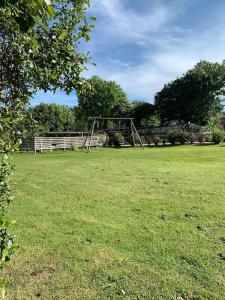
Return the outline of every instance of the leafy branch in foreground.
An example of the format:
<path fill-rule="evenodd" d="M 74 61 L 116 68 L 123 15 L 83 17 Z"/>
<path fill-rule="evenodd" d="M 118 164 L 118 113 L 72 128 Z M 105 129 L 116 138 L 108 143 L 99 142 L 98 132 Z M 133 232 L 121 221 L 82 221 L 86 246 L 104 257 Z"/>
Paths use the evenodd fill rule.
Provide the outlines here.
<path fill-rule="evenodd" d="M 59 88 L 69 93 L 76 88 L 78 94 L 84 89 L 82 80 L 80 74 L 86 69 L 85 65 L 89 59 L 88 55 L 80 52 L 78 48 L 79 41 L 82 39 L 89 40 L 89 33 L 93 27 L 89 22 L 86 13 L 89 6 L 89 0 L 80 0 L 76 1 L 62 0 L 53 0 L 50 8 L 42 5 L 44 1 L 28 1 L 20 0 L 18 1 L 2 1 L 0 7 L 0 268 L 2 269 L 6 262 L 10 261 L 12 254 L 15 249 L 14 243 L 15 239 L 10 233 L 9 228 L 12 222 L 8 220 L 7 213 L 8 208 L 13 198 L 10 186 L 10 181 L 13 168 L 10 157 L 17 149 L 21 133 L 19 132 L 18 125 L 23 117 L 26 106 L 31 96 L 41 89 L 45 91 L 50 90 L 54 92 Z M 2 289 L 2 297 L 5 293 L 6 280 L 0 277 L 0 286 Z"/>

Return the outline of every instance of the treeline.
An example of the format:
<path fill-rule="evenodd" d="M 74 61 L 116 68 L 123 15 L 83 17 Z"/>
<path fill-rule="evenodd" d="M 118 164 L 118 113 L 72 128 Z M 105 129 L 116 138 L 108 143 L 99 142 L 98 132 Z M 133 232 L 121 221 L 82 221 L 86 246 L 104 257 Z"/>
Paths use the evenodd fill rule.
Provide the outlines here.
<path fill-rule="evenodd" d="M 130 117 L 134 118 L 134 122 L 137 127 L 148 127 L 163 124 L 167 124 L 171 121 L 175 121 L 186 124 L 190 122 L 203 126 L 218 126 L 218 119 L 222 113 L 223 107 L 221 103 L 223 95 L 225 94 L 225 62 L 220 63 L 212 63 L 205 61 L 201 61 L 192 69 L 180 77 L 164 86 L 161 91 L 156 94 L 154 104 L 140 101 L 129 102 L 126 94 L 120 86 L 115 81 L 107 81 L 96 76 L 86 80 L 85 88 L 78 96 L 78 106 L 71 108 L 66 106 L 54 104 L 41 104 L 35 107 L 28 109 L 26 121 L 21 126 L 25 127 L 30 134 L 45 133 L 55 131 L 87 131 L 90 117 L 96 117 L 100 116 L 109 117 Z"/>
<path fill-rule="evenodd" d="M 77 131 L 84 131 L 88 130 L 90 117 L 102 116 L 107 117 L 130 117 L 134 118 L 134 122 L 137 127 L 147 127 L 157 125 L 159 124 L 159 119 L 157 118 L 154 105 L 146 102 L 139 101 L 129 102 L 126 94 L 119 85 L 112 81 L 107 81 L 95 76 L 88 80 L 87 81 L 87 88 L 78 97 L 78 105 L 72 108 L 67 106 L 55 104 L 46 104 L 42 103 L 27 110 L 27 116 L 21 125 L 29 137 L 30 136 L 52 132 Z"/>
<path fill-rule="evenodd" d="M 51 132 L 85 131 L 87 131 L 90 125 L 89 118 L 82 114 L 79 106 L 71 107 L 63 105 L 53 104 L 46 104 L 42 103 L 34 107 L 28 108 L 26 117 L 21 124 L 21 131 L 25 132 L 27 136 L 31 136 L 43 134 Z M 120 116 L 127 117 L 133 117 L 135 125 L 139 127 L 147 127 L 152 126 L 159 125 L 159 119 L 155 116 L 154 109 L 154 105 L 148 103 L 142 102 L 135 102 L 123 104 L 119 106 L 114 110 L 107 116 L 116 117 Z"/>

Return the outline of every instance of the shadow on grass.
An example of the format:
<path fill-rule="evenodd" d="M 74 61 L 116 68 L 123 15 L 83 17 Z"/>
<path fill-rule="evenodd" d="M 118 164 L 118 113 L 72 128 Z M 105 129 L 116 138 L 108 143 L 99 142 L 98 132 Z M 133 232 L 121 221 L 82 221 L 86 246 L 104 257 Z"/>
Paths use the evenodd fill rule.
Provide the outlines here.
<path fill-rule="evenodd" d="M 201 143 L 193 144 L 193 146 L 211 146 L 216 144 L 214 143 L 209 143 L 211 142 L 207 143 Z"/>

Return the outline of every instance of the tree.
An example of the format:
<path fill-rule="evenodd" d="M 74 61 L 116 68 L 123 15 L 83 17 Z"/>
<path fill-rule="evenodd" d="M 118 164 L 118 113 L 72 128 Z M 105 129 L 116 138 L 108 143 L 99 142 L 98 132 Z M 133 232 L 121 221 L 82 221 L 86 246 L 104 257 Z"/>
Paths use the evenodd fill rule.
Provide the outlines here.
<path fill-rule="evenodd" d="M 85 92 L 78 95 L 78 102 L 81 115 L 85 116 L 86 118 L 91 117 L 95 117 L 100 116 L 107 117 L 111 116 L 115 108 L 123 104 L 128 103 L 127 96 L 120 86 L 113 81 L 107 81 L 102 79 L 97 76 L 94 76 L 86 82 L 90 85 L 90 90 L 86 90 Z"/>
<path fill-rule="evenodd" d="M 42 17 L 40 16 L 44 13 L 46 13 L 50 16 L 54 16 L 53 8 L 51 4 L 51 0 L 28 0 L 30 1 L 24 0 L 1 0 L 0 7 L 1 8 L 7 9 L 7 12 L 5 9 L 4 13 L 9 13 L 10 17 L 14 19 L 14 20 L 18 25 L 20 30 L 25 32 L 26 31 L 36 23 L 38 17 Z"/>
<path fill-rule="evenodd" d="M 89 0 L 80 0 L 76 1 L 62 0 L 56 0 L 52 1 L 51 9 L 38 7 L 43 1 L 8 0 L 6 1 L 1 1 L 0 12 L 0 151 L 1 155 L 0 168 L 0 269 L 4 266 L 6 262 L 10 260 L 15 249 L 14 242 L 14 238 L 10 233 L 9 229 L 11 224 L 7 216 L 8 207 L 13 198 L 10 187 L 10 182 L 12 167 L 8 156 L 18 148 L 20 133 L 17 127 L 24 115 L 25 109 L 30 97 L 37 91 L 41 89 L 45 91 L 50 90 L 54 92 L 59 88 L 64 90 L 68 93 L 76 88 L 78 95 L 83 88 L 83 81 L 80 77 L 80 73 L 86 69 L 84 64 L 88 61 L 88 56 L 79 52 L 78 47 L 79 40 L 83 38 L 88 41 L 89 33 L 93 26 L 89 25 L 86 14 L 89 4 Z M 4 297 L 6 282 L 3 277 L 0 281 L 0 286 L 2 289 L 2 297 Z M 37 10 L 35 10 L 35 2 Z"/>
<path fill-rule="evenodd" d="M 32 115 L 32 118 L 43 128 L 45 132 L 55 131 L 56 132 L 73 130 L 75 127 L 75 116 L 72 108 L 63 105 L 51 104 L 46 104 L 42 103 L 30 109 L 29 108 L 29 113 L 33 114 Z"/>
<path fill-rule="evenodd" d="M 134 108 L 132 117 L 134 118 L 134 122 L 137 127 L 144 126 L 148 126 L 150 125 L 152 121 L 152 117 L 155 117 L 155 106 L 152 104 L 145 102 L 140 102 L 136 101 L 138 102 L 133 102 L 134 104 Z"/>
<path fill-rule="evenodd" d="M 120 105 L 115 107 L 115 108 L 112 115 L 118 117 L 118 116 L 123 117 L 125 117 L 134 118 L 134 122 L 135 126 L 140 127 L 150 126 L 158 124 L 158 117 L 156 114 L 154 105 L 146 102 L 135 101 L 133 102 L 127 103 L 123 103 Z"/>
<path fill-rule="evenodd" d="M 225 79 L 225 61 L 221 64 L 217 63 L 212 63 L 205 61 L 201 61 L 196 66 L 181 77 L 164 86 L 164 87 L 155 97 L 155 103 L 157 111 L 160 116 L 162 122 L 173 120 L 178 120 L 181 122 L 192 122 L 200 125 L 204 125 L 208 123 L 212 116 L 216 115 L 222 108 L 219 96 L 224 95 Z"/>
<path fill-rule="evenodd" d="M 76 106 L 73 109 L 73 111 L 75 119 L 75 131 L 88 131 L 89 129 L 88 123 L 89 123 L 86 117 L 82 115 L 81 110 L 80 112 L 80 107 Z"/>

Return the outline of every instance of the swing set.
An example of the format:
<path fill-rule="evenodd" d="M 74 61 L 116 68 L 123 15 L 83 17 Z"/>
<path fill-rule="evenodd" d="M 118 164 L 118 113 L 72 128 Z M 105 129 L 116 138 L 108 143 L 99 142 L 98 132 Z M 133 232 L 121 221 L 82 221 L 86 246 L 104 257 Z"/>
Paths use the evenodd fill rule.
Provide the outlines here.
<path fill-rule="evenodd" d="M 118 132 L 127 132 L 127 131 L 131 133 L 132 141 L 133 146 L 136 147 L 137 145 L 135 140 L 138 140 L 138 144 L 144 149 L 144 146 L 140 136 L 134 124 L 133 119 L 134 118 L 117 118 L 111 117 L 113 118 L 107 117 L 93 117 L 91 118 L 92 122 L 90 129 L 83 145 L 83 149 L 84 148 L 86 147 L 88 152 L 90 152 L 93 135 L 96 133 L 103 133 L 103 132 L 108 134 Z M 99 128 L 104 126 L 108 128 L 108 122 L 110 121 L 114 123 L 114 126 L 116 122 L 117 124 L 117 129 L 113 128 L 113 129 L 106 128 L 108 129 Z M 122 124 L 124 127 L 120 126 Z M 136 134 L 136 139 L 135 137 Z"/>

